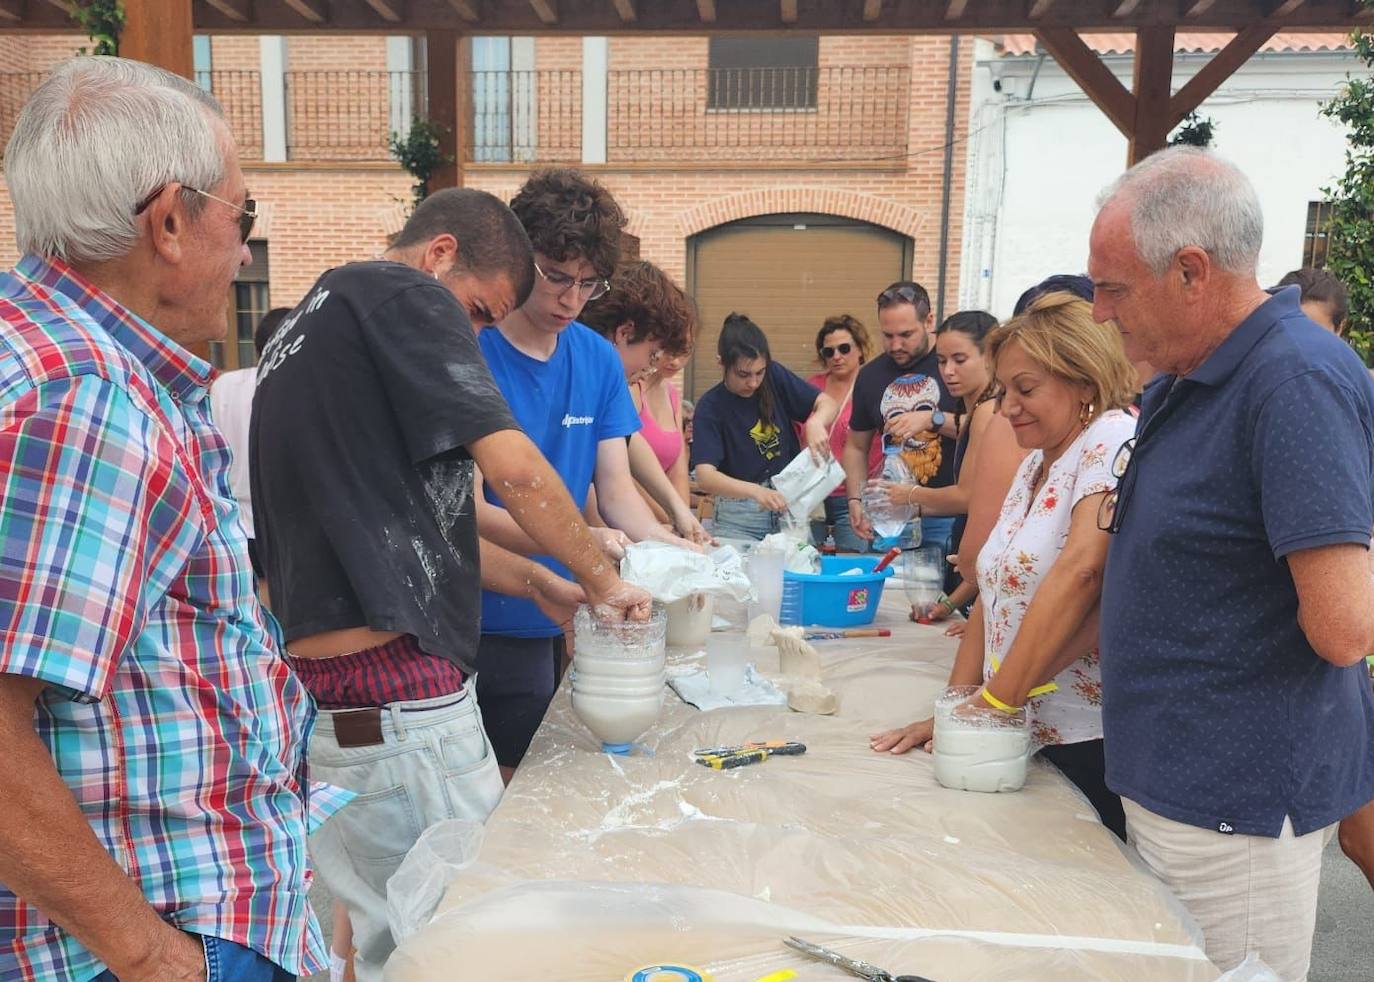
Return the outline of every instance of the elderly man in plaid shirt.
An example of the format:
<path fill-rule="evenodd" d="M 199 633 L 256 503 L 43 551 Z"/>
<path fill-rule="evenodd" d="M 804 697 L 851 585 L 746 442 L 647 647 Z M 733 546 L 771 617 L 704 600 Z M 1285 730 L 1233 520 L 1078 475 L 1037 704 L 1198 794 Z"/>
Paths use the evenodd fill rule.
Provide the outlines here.
<path fill-rule="evenodd" d="M 0 980 L 282 980 L 326 966 L 325 950 L 308 902 L 307 791 L 302 762 L 314 711 L 309 696 L 280 657 L 277 626 L 258 604 L 228 476 L 229 450 L 208 416 L 211 367 L 186 348 L 224 335 L 229 284 L 249 255 L 245 245 L 254 217 L 232 137 L 214 100 L 189 83 L 145 64 L 81 57 L 58 68 L 26 105 L 6 152 L 5 167 L 23 260 L 0 280 L 0 743 L 8 776 L 0 801 Z M 342 803 L 342 793 L 320 788 L 308 806 L 320 819 Z"/>

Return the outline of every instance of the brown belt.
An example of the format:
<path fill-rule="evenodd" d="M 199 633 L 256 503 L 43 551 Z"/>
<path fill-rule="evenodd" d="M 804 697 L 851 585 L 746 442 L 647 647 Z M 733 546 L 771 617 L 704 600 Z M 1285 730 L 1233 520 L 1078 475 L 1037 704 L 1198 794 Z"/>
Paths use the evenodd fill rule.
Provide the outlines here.
<path fill-rule="evenodd" d="M 340 747 L 353 748 L 380 745 L 385 743 L 382 727 L 383 714 L 393 712 L 389 707 L 366 707 L 356 709 L 330 710 L 336 741 Z M 464 693 L 452 701 L 436 706 L 414 707 L 399 707 L 401 713 L 427 712 L 448 708 L 463 701 L 468 695 Z"/>

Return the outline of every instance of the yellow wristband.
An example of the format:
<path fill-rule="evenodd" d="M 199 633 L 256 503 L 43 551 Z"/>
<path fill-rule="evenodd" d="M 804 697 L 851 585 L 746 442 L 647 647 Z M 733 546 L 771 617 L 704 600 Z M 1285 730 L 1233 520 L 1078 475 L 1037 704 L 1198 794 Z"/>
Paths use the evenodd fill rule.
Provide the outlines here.
<path fill-rule="evenodd" d="M 981 696 L 989 705 L 998 710 L 1009 715 L 1013 715 L 1020 711 L 1022 707 L 1014 707 L 1002 701 L 993 695 L 984 687 L 981 691 Z"/>

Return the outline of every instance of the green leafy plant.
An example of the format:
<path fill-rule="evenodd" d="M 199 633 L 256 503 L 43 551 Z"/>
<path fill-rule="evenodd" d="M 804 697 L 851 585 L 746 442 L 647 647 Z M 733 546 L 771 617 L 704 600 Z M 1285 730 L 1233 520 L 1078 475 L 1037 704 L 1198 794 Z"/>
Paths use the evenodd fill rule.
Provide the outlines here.
<path fill-rule="evenodd" d="M 1344 124 L 1347 129 L 1346 169 L 1332 186 L 1322 189 L 1330 204 L 1325 267 L 1346 285 L 1349 296 L 1347 340 L 1368 364 L 1374 347 L 1374 77 L 1347 77 L 1347 81 L 1338 94 L 1322 106 L 1321 114 Z M 1367 68 L 1374 70 L 1374 37 L 1357 29 L 1350 39 L 1360 60 Z M 1365 6 L 1374 6 L 1367 0 Z"/>
<path fill-rule="evenodd" d="M 121 0 L 85 0 L 74 5 L 72 16 L 94 44 L 94 48 L 89 50 L 84 46 L 78 49 L 80 55 L 89 54 L 115 56 L 119 55 L 119 38 L 126 23 L 126 14 Z"/>
<path fill-rule="evenodd" d="M 1210 117 L 1201 117 L 1196 110 L 1188 114 L 1169 140 L 1170 146 L 1177 146 L 1184 145 L 1205 148 L 1211 146 L 1216 126 L 1215 120 Z"/>
<path fill-rule="evenodd" d="M 429 181 L 440 168 L 452 162 L 453 158 L 441 152 L 441 137 L 447 130 L 436 123 L 420 117 L 415 117 L 405 135 L 393 131 L 389 140 L 389 152 L 416 181 L 412 186 L 412 207 L 419 204 L 429 193 Z"/>

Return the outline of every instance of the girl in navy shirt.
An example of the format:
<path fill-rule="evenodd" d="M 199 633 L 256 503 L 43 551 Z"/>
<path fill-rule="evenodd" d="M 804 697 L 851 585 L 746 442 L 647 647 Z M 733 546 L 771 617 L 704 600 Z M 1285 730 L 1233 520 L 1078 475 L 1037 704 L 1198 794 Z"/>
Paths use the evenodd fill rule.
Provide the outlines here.
<path fill-rule="evenodd" d="M 779 514 L 787 509 L 787 501 L 771 485 L 771 478 L 785 468 L 801 450 L 792 423 L 801 423 L 806 444 L 820 459 L 830 455 L 828 431 L 839 409 L 835 401 L 772 359 L 767 339 L 761 329 L 745 315 L 733 313 L 726 318 L 717 346 L 724 379 L 704 394 L 696 405 L 692 459 L 698 484 L 705 492 L 715 495 L 715 534 L 726 537 L 757 540 L 779 529 Z"/>

